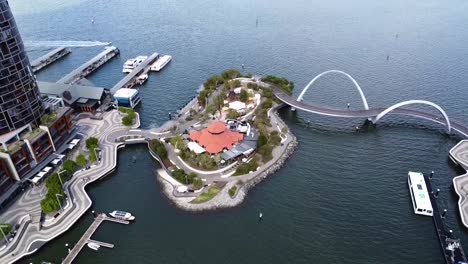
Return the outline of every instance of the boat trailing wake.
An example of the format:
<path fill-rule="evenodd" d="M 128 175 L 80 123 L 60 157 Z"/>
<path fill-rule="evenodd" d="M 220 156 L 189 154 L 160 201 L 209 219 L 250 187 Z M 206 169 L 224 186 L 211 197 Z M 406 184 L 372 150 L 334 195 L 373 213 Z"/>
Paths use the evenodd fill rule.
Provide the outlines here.
<path fill-rule="evenodd" d="M 26 41 L 25 40 L 24 45 L 28 47 L 87 47 L 102 46 L 106 46 L 111 44 L 111 42 L 91 41 Z"/>

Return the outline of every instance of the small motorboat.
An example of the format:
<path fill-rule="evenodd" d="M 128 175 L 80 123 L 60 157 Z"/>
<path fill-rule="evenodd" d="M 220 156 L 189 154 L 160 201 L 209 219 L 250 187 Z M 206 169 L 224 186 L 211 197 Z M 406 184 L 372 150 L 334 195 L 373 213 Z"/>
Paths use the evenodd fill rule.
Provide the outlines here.
<path fill-rule="evenodd" d="M 132 214 L 128 212 L 120 211 L 117 210 L 112 212 L 109 215 L 117 219 L 125 220 L 129 220 L 130 221 L 135 219 L 135 216 L 132 216 Z"/>
<path fill-rule="evenodd" d="M 87 243 L 87 246 L 92 249 L 97 251 L 100 247 L 100 245 L 96 243 L 92 242 L 88 242 L 90 243 Z"/>

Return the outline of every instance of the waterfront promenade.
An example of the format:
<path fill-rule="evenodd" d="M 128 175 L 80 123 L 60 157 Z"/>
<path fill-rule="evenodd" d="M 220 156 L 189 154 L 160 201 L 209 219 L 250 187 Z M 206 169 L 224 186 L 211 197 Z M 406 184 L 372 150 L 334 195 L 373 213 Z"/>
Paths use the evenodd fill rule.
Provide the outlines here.
<path fill-rule="evenodd" d="M 450 157 L 456 164 L 460 166 L 465 170 L 465 174 L 458 176 L 453 179 L 453 185 L 455 191 L 459 197 L 458 204 L 462 222 L 464 226 L 468 228 L 468 140 L 462 140 L 455 146 L 451 149 L 449 153 Z"/>

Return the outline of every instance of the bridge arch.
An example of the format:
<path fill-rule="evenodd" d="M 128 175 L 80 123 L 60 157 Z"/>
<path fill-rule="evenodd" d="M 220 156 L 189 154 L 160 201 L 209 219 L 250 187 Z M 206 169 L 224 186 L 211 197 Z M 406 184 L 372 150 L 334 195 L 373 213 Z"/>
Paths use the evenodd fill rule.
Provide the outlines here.
<path fill-rule="evenodd" d="M 359 92 L 365 109 L 369 111 L 369 108 L 366 97 L 365 97 L 364 93 L 361 88 L 357 82 L 352 76 L 345 72 L 338 70 L 329 70 L 324 72 L 323 72 L 313 78 L 302 91 L 299 96 L 298 95 L 297 101 L 302 101 L 303 99 L 304 94 L 306 93 L 310 86 L 312 86 L 314 82 L 324 75 L 331 73 L 336 73 L 341 74 L 345 76 L 352 81 L 355 86 Z"/>
<path fill-rule="evenodd" d="M 449 118 L 445 111 L 439 106 L 436 104 L 429 101 L 421 100 L 409 100 L 407 101 L 401 102 L 393 105 L 387 108 L 376 116 L 373 122 L 374 124 L 378 122 L 379 120 L 392 111 L 403 106 L 415 104 L 422 104 L 431 106 L 437 109 L 444 117 L 446 122 L 448 133 L 452 132 L 451 131 L 451 126 Z"/>

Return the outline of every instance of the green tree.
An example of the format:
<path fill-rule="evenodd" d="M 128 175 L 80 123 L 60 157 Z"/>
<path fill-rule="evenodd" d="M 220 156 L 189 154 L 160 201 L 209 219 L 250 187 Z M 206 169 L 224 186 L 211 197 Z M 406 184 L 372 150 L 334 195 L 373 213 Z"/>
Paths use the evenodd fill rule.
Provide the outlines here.
<path fill-rule="evenodd" d="M 77 168 L 77 164 L 74 161 L 70 160 L 66 160 L 63 164 L 63 169 L 67 171 L 67 177 L 71 175 L 75 172 Z"/>
<path fill-rule="evenodd" d="M 241 90 L 239 97 L 240 101 L 246 103 L 248 100 L 249 95 L 247 91 L 248 90 L 242 89 Z"/>
<path fill-rule="evenodd" d="M 221 111 L 221 110 L 224 105 L 224 95 L 222 94 L 221 94 L 217 95 L 217 96 L 213 98 L 214 108 L 215 106 L 216 110 Z"/>
<path fill-rule="evenodd" d="M 8 236 L 8 235 L 11 231 L 12 229 L 12 225 L 10 224 L 0 224 L 0 227 L 5 235 Z M 1 232 L 0 234 L 0 238 L 3 238 L 3 234 Z"/>
<path fill-rule="evenodd" d="M 201 168 L 209 170 L 213 169 L 216 165 L 215 161 L 213 160 L 209 154 L 205 153 L 199 155 L 198 163 L 197 165 Z"/>
<path fill-rule="evenodd" d="M 153 151 L 162 159 L 167 159 L 167 151 L 163 143 L 157 139 L 153 139 L 151 140 L 150 141 L 150 146 Z"/>
<path fill-rule="evenodd" d="M 172 137 L 170 139 L 171 146 L 172 145 L 175 147 L 173 148 L 179 149 L 181 150 L 186 148 L 182 137 L 179 135 Z"/>
<path fill-rule="evenodd" d="M 268 142 L 268 136 L 263 132 L 261 132 L 257 140 L 257 148 L 259 148 L 267 144 Z"/>
<path fill-rule="evenodd" d="M 98 139 L 94 137 L 88 137 L 90 138 L 86 139 L 86 147 L 89 151 L 90 150 L 98 146 Z"/>
<path fill-rule="evenodd" d="M 229 109 L 227 114 L 227 118 L 230 119 L 237 119 L 239 117 L 239 113 L 236 111 L 232 109 Z"/>
<path fill-rule="evenodd" d="M 257 149 L 257 153 L 259 153 L 262 157 L 262 161 L 265 162 L 266 162 L 272 159 L 272 150 L 273 150 L 271 145 L 267 144 L 265 144 Z"/>
<path fill-rule="evenodd" d="M 240 71 L 235 69 L 228 69 L 230 70 L 223 71 L 221 74 L 222 78 L 225 80 L 232 79 L 236 78 L 240 76 Z"/>
<path fill-rule="evenodd" d="M 272 99 L 273 97 L 273 91 L 269 88 L 264 88 L 262 94 L 263 92 L 263 96 L 267 98 Z"/>
<path fill-rule="evenodd" d="M 268 98 L 268 99 L 263 102 L 262 101 L 261 108 L 266 109 L 267 109 L 271 108 L 273 104 L 271 99 Z"/>
<path fill-rule="evenodd" d="M 205 107 L 206 103 L 206 100 L 208 96 L 208 91 L 205 90 L 201 90 L 197 98 L 198 102 L 198 105 L 204 107 Z"/>
<path fill-rule="evenodd" d="M 84 155 L 81 152 L 77 157 L 76 159 L 76 163 L 81 167 L 87 166 L 86 165 L 88 162 Z"/>
<path fill-rule="evenodd" d="M 270 142 L 273 146 L 277 146 L 280 145 L 281 141 L 281 137 L 279 135 L 278 131 L 274 130 L 276 131 L 273 131 L 270 135 L 269 140 L 269 144 Z"/>
<path fill-rule="evenodd" d="M 197 190 L 203 187 L 203 182 L 199 177 L 195 177 L 193 181 L 193 189 Z"/>

